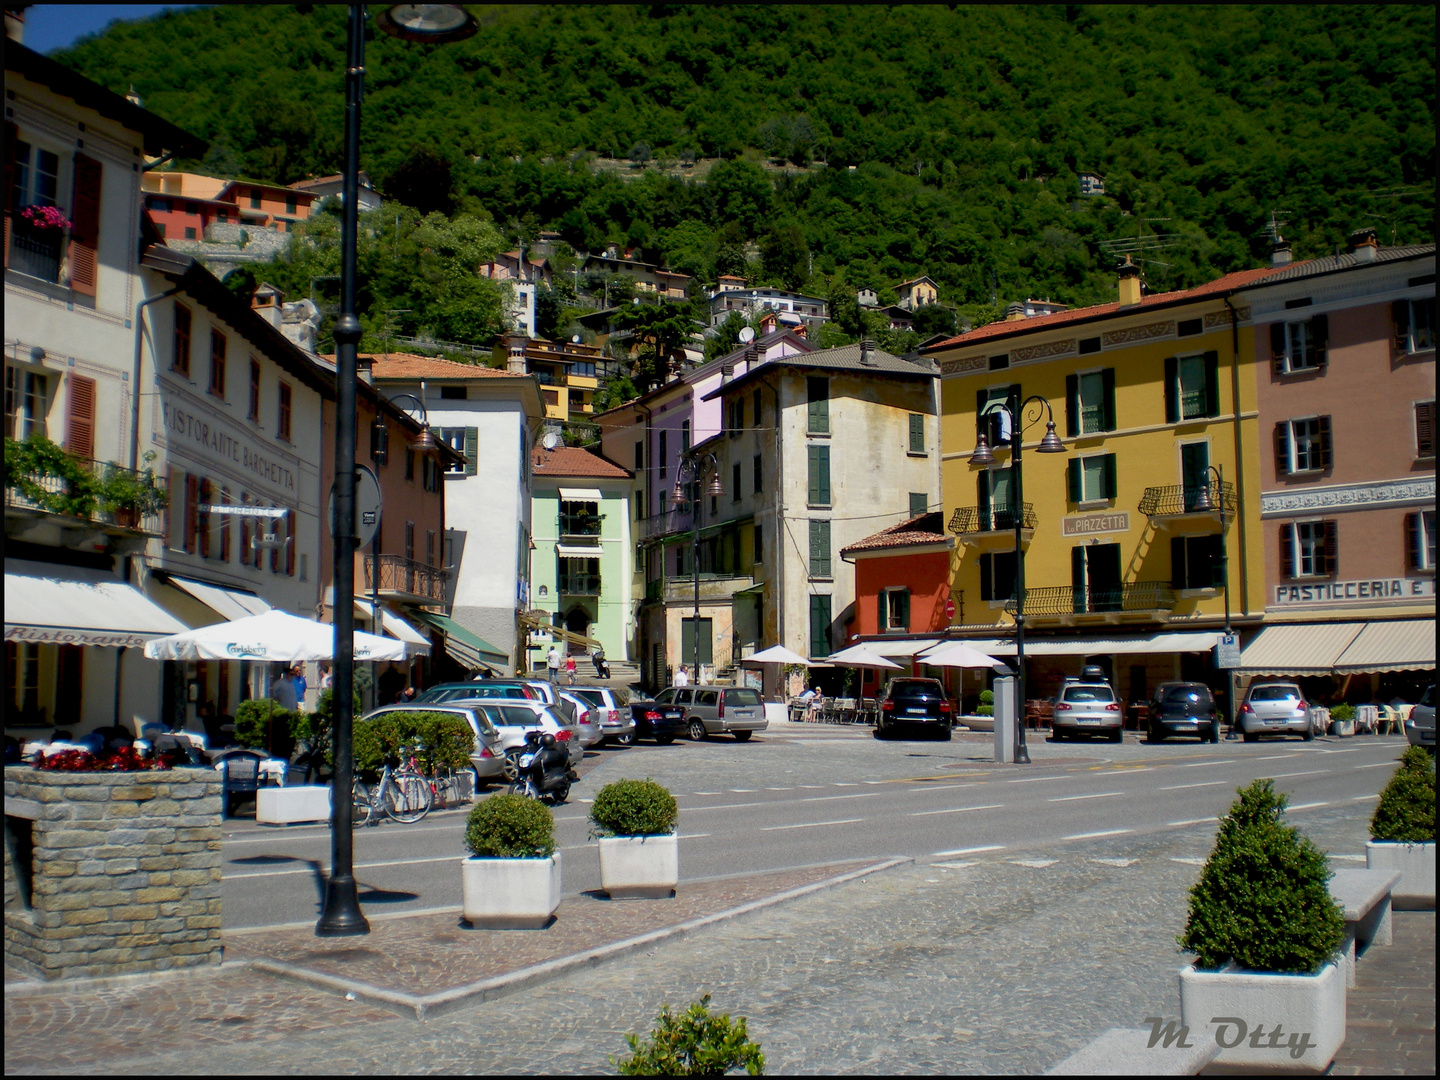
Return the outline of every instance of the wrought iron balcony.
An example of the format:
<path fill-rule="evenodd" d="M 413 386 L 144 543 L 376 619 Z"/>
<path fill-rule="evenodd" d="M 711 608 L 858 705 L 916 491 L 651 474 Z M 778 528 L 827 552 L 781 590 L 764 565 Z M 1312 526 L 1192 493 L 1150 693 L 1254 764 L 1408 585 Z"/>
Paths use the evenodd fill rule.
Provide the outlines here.
<path fill-rule="evenodd" d="M 1013 531 L 1016 521 L 1014 508 L 1009 506 L 989 507 L 972 506 L 957 508 L 952 515 L 947 527 L 952 534 L 963 535 Z M 1032 504 L 1024 503 L 1020 522 L 1022 529 L 1035 529 L 1036 517 Z"/>
<path fill-rule="evenodd" d="M 107 462 L 60 456 L 57 448 L 54 461 L 47 464 L 27 459 L 5 461 L 5 502 L 7 514 L 49 514 L 80 520 L 109 531 L 155 535 L 163 532 L 163 510 L 169 499 L 165 480 L 150 471 L 135 471 Z"/>
<path fill-rule="evenodd" d="M 18 217 L 11 218 L 7 214 L 7 224 L 12 226 L 9 243 L 10 247 L 7 268 L 50 283 L 59 283 L 63 248 L 63 234 L 58 230 L 34 230 L 23 224 Z"/>
<path fill-rule="evenodd" d="M 559 527 L 562 538 L 566 540 L 581 539 L 588 540 L 600 538 L 604 515 L 577 514 L 571 515 L 561 514 L 559 520 Z"/>
<path fill-rule="evenodd" d="M 1169 582 L 1132 582 L 1115 586 L 1089 589 L 1077 587 L 1049 587 L 1026 590 L 1025 613 L 1027 617 L 1061 616 L 1166 611 L 1173 610 L 1176 602 L 1175 591 Z M 1014 605 L 1012 600 L 1008 607 L 1013 613 Z"/>
<path fill-rule="evenodd" d="M 445 603 L 447 575 L 445 570 L 396 555 L 380 554 L 378 558 L 379 566 L 378 591 L 383 595 L 432 603 Z M 375 590 L 375 557 L 365 557 L 363 562 L 366 592 Z"/>
<path fill-rule="evenodd" d="M 1139 511 L 1151 519 L 1177 517 L 1198 514 L 1219 514 L 1232 517 L 1236 510 L 1234 484 L 1211 481 L 1207 486 L 1191 486 L 1179 485 L 1147 487 L 1139 504 Z"/>

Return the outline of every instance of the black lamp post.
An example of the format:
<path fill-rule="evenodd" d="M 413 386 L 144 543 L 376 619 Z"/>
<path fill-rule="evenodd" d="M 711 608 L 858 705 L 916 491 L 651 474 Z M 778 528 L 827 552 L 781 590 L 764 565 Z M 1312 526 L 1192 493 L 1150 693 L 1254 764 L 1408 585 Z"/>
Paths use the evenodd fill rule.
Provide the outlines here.
<path fill-rule="evenodd" d="M 723 486 L 720 479 L 718 460 L 714 453 L 683 458 L 677 470 L 677 478 L 671 497 L 672 507 L 679 508 L 685 501 L 682 478 L 688 474 L 689 481 L 697 484 L 692 515 L 692 565 L 693 587 L 692 655 L 695 682 L 699 682 L 700 666 L 700 603 L 699 538 L 702 496 L 698 484 L 708 473 L 711 479 L 705 490 L 704 495 L 717 497 L 723 494 Z"/>
<path fill-rule="evenodd" d="M 1047 399 L 1036 394 L 1020 401 L 1018 386 L 1011 394 L 1004 405 L 994 404 L 980 415 L 1003 412 L 1009 417 L 1013 490 L 1012 510 L 1014 525 L 1015 560 L 1016 684 L 1016 732 L 1014 746 L 1015 763 L 1030 763 L 1025 734 L 1026 681 L 1024 655 L 1025 605 L 1025 558 L 1022 542 L 1024 512 L 1021 455 L 1024 430 L 1037 424 L 1041 418 L 1038 407 L 1029 423 L 1024 422 L 1024 409 L 1033 403 L 1044 408 L 1046 417 L 1046 432 L 1037 448 L 1038 453 L 1064 453 L 1064 446 L 1056 433 L 1052 409 Z M 969 460 L 972 465 L 990 466 L 995 460 L 981 426 L 976 447 Z"/>
<path fill-rule="evenodd" d="M 333 710 L 335 766 L 332 791 L 331 866 L 323 910 L 315 931 L 319 937 L 368 934 L 369 925 L 360 909 L 353 869 L 353 804 L 350 795 L 352 780 L 354 581 L 355 524 L 357 352 L 362 330 L 356 313 L 356 254 L 360 119 L 363 94 L 365 5 L 353 4 L 348 7 L 345 130 L 345 164 L 343 177 L 341 306 L 334 332 L 336 347 L 335 519 L 333 523 L 333 617 L 334 629 Z M 449 5 L 401 5 L 390 8 L 377 20 L 384 31 L 405 40 L 440 43 L 472 36 L 479 26 L 461 7 Z"/>
<path fill-rule="evenodd" d="M 1224 593 L 1224 632 L 1228 639 L 1232 634 L 1228 571 L 1228 549 L 1226 532 L 1228 527 L 1229 516 L 1227 512 L 1222 467 L 1215 465 L 1206 467 L 1202 485 L 1193 504 L 1193 509 L 1198 512 L 1218 512 L 1222 526 L 1220 555 L 1219 559 L 1221 587 Z M 1234 682 L 1231 672 L 1227 668 L 1226 707 L 1228 726 L 1227 741 L 1238 738 L 1234 729 Z M 1209 477 L 1212 473 L 1215 478 L 1215 496 L 1211 497 Z"/>

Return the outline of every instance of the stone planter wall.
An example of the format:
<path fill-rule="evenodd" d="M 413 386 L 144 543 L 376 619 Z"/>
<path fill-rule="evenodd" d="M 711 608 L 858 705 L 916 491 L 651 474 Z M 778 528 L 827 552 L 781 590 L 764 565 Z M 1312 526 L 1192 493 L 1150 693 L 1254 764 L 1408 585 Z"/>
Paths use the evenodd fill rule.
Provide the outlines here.
<path fill-rule="evenodd" d="M 5 962 L 42 978 L 105 976 L 219 963 L 221 958 L 221 783 L 214 770 L 189 768 L 129 773 L 47 773 L 28 766 L 5 767 Z M 34 847 L 29 874 L 14 862 L 28 841 Z"/>

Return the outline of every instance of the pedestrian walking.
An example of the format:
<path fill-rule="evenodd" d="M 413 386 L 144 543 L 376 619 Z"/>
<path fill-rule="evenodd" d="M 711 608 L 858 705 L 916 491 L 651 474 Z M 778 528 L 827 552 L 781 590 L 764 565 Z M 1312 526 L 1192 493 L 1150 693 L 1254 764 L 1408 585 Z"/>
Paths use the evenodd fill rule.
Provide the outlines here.
<path fill-rule="evenodd" d="M 674 678 L 674 687 L 688 687 L 690 684 L 690 676 L 687 667 L 682 663 Z"/>
<path fill-rule="evenodd" d="M 567 684 L 573 686 L 576 680 L 577 668 L 575 657 L 567 653 L 565 660 L 565 670 L 567 678 Z"/>
<path fill-rule="evenodd" d="M 549 680 L 552 684 L 557 684 L 561 662 L 559 647 L 553 643 L 547 655 L 547 668 Z"/>

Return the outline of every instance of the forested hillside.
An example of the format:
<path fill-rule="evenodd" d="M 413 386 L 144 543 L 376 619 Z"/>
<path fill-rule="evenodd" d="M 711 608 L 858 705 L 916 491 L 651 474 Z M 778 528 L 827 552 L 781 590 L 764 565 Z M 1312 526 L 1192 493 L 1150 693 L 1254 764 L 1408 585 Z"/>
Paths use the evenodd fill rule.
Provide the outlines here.
<path fill-rule="evenodd" d="M 363 163 L 386 196 L 426 212 L 488 214 L 505 238 L 554 228 L 578 251 L 617 242 L 704 279 L 732 271 L 821 294 L 927 273 L 941 285 L 943 300 L 983 318 L 994 304 L 1032 294 L 1080 304 L 1113 295 L 1113 258 L 1103 241 L 1161 233 L 1175 242 L 1147 253 L 1146 276 L 1157 290 L 1189 285 L 1266 258 L 1265 222 L 1277 213 L 1300 258 L 1333 251 L 1353 226 L 1376 225 L 1385 244 L 1434 239 L 1434 10 L 1431 5 L 1220 7 L 564 6 L 474 7 L 483 29 L 464 43 L 429 49 L 373 34 L 368 50 Z M 212 142 L 205 169 L 283 182 L 340 169 L 344 8 L 238 4 L 169 13 L 82 41 L 57 58 L 119 92 L 135 86 L 149 108 Z M 1103 174 L 1107 196 L 1080 199 L 1078 172 Z M 597 156 L 633 161 L 620 171 L 594 168 Z M 696 180 L 693 159 L 723 158 Z"/>

